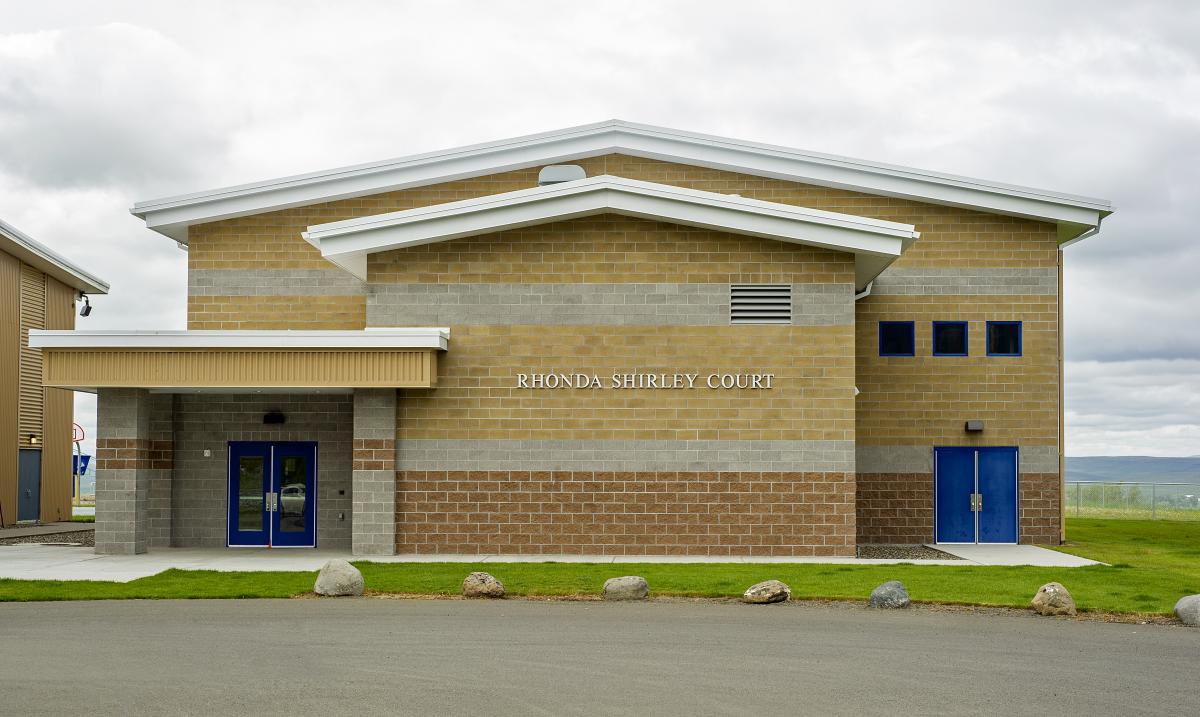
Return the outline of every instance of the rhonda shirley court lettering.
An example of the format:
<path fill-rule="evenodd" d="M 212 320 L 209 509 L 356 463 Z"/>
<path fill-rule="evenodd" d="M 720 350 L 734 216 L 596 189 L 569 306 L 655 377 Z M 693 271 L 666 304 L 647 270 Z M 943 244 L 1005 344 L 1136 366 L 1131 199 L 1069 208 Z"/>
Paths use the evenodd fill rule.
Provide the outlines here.
<path fill-rule="evenodd" d="M 580 373 L 518 373 L 516 388 L 535 389 L 653 389 L 684 390 L 706 387 L 710 389 L 736 389 L 769 390 L 773 388 L 774 373 L 711 373 L 701 380 L 701 374 L 687 373 L 615 373 L 603 379 L 598 374 Z"/>

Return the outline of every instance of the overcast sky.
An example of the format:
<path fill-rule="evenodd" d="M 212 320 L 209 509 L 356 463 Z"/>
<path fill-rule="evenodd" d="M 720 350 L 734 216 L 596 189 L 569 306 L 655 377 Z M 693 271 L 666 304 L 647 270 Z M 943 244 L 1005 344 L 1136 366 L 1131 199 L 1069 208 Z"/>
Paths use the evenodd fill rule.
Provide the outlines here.
<path fill-rule="evenodd" d="M 134 201 L 541 131 L 614 117 L 1111 199 L 1117 210 L 1097 236 L 1066 250 L 1067 454 L 1200 455 L 1200 246 L 1195 239 L 1200 204 L 1200 3 L 1049 2 L 818 2 L 431 2 L 47 2 L 0 0 L 0 216 L 113 284 L 80 328 L 184 328 L 186 255 L 126 212 Z M 94 400 L 78 400 L 80 422 L 94 426 Z"/>

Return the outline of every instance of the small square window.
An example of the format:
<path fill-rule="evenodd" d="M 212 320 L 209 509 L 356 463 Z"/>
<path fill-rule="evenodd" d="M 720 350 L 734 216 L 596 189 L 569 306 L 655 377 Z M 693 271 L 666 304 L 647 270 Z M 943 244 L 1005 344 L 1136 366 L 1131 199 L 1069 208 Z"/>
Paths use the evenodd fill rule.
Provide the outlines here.
<path fill-rule="evenodd" d="M 936 321 L 932 323 L 933 356 L 968 356 L 968 326 L 966 321 Z"/>
<path fill-rule="evenodd" d="M 1020 321 L 988 321 L 987 326 L 986 338 L 987 344 L 987 355 L 992 356 L 1022 356 L 1022 326 Z"/>
<path fill-rule="evenodd" d="M 879 326 L 879 356 L 915 356 L 915 335 L 914 322 L 908 321 L 880 321 Z"/>

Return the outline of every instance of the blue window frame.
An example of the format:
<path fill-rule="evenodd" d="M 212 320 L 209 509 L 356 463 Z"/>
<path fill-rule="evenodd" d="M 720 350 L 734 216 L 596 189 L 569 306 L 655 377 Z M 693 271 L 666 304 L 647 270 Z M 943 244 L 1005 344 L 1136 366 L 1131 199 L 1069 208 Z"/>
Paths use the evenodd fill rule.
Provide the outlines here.
<path fill-rule="evenodd" d="M 986 325 L 986 347 L 988 356 L 1003 357 L 1018 357 L 1022 355 L 1022 321 L 988 321 Z"/>
<path fill-rule="evenodd" d="M 879 356 L 915 356 L 915 324 L 911 321 L 879 321 Z"/>
<path fill-rule="evenodd" d="M 933 321 L 932 326 L 932 343 L 934 356 L 968 356 L 968 323 L 964 321 Z"/>

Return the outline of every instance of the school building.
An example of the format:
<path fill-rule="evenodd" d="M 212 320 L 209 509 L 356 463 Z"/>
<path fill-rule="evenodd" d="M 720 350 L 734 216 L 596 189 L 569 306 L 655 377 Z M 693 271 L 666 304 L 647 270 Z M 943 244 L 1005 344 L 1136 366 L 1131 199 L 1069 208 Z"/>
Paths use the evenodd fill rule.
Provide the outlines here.
<path fill-rule="evenodd" d="M 608 122 L 139 203 L 131 210 L 153 232 L 188 249 L 187 331 L 41 331 L 30 342 L 43 351 L 45 385 L 98 392 L 97 553 L 136 553 L 168 546 L 321 546 L 362 554 L 848 556 L 865 543 L 1058 543 L 1063 535 L 1062 260 L 1064 247 L 1096 233 L 1112 205 L 1097 199 L 622 121 Z"/>

